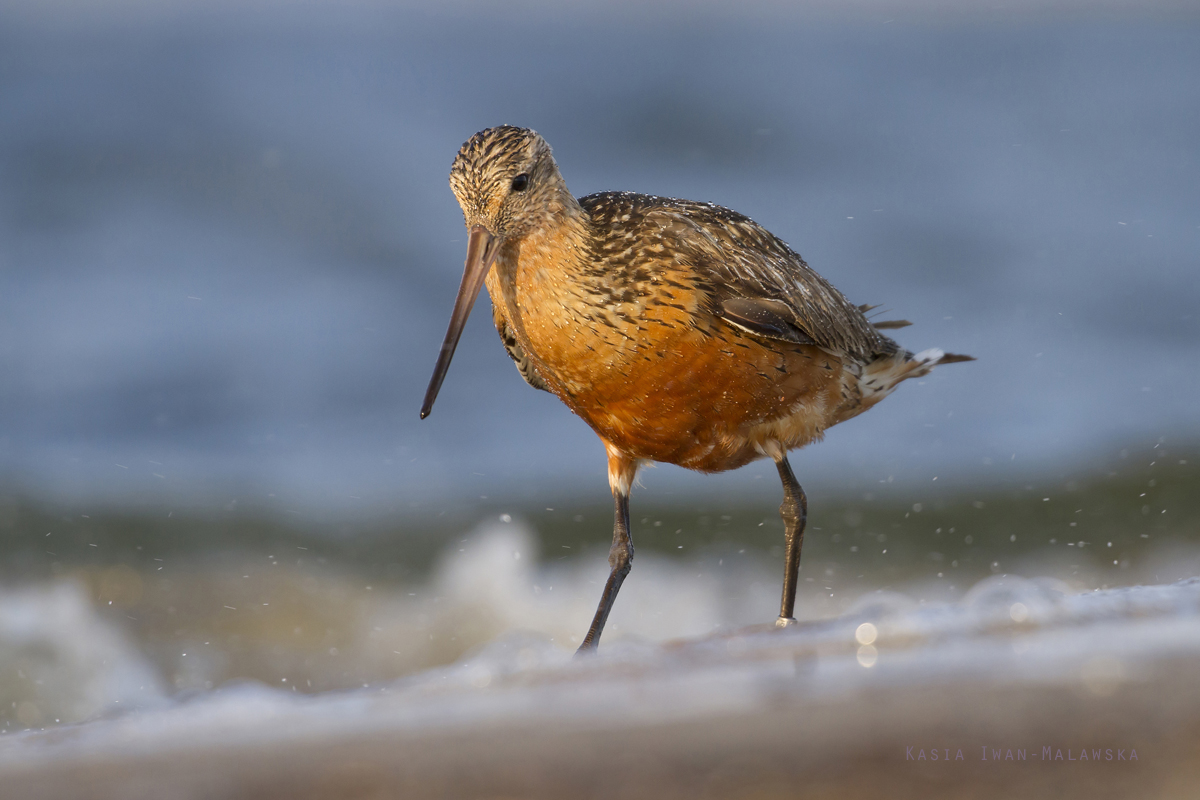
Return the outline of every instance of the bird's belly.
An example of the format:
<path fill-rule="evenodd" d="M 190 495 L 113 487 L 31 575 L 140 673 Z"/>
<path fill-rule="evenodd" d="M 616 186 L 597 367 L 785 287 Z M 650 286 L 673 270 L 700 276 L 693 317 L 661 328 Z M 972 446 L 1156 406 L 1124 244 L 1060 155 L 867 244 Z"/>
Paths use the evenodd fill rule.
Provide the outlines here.
<path fill-rule="evenodd" d="M 818 437 L 828 424 L 840 392 L 841 361 L 815 347 L 757 340 L 714 319 L 702 326 L 676 329 L 661 337 L 644 337 L 609 348 L 604 337 L 582 343 L 584 354 L 542 366 L 557 394 L 609 444 L 635 458 L 670 463 L 706 472 L 732 469 L 782 448 L 801 446 Z"/>

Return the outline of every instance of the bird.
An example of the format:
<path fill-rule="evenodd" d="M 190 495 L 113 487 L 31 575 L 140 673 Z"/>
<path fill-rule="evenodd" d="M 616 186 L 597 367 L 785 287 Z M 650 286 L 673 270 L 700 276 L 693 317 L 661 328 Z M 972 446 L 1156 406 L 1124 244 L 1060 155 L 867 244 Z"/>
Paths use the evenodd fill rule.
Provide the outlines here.
<path fill-rule="evenodd" d="M 876 306 L 853 304 L 788 245 L 746 216 L 718 205 L 630 192 L 603 192 L 577 198 L 569 191 L 546 140 L 532 129 L 503 125 L 479 131 L 460 146 L 448 178 L 469 232 L 464 270 L 447 330 L 421 410 L 422 420 L 430 414 L 480 288 L 487 285 L 495 326 L 508 354 L 529 386 L 554 394 L 595 431 L 604 444 L 615 517 L 608 576 L 591 624 L 577 652 L 594 651 L 634 556 L 628 498 L 639 468 L 650 462 L 668 463 L 705 473 L 725 472 L 766 457 L 774 461 L 783 487 L 784 575 L 778 626 L 792 626 L 808 500 L 789 463 L 787 452 L 821 439 L 826 430 L 873 407 L 905 380 L 922 376 L 938 365 L 975 359 L 933 348 L 913 355 L 880 331 L 910 325 L 904 320 L 872 323 L 866 315 Z"/>

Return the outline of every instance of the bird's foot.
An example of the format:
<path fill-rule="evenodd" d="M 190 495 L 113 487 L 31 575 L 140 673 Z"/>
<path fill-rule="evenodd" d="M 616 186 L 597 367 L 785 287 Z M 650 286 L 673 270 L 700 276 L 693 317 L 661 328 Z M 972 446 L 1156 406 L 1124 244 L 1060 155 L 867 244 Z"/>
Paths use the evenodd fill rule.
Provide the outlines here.
<path fill-rule="evenodd" d="M 790 617 L 785 617 L 779 616 L 775 623 L 776 627 L 781 628 L 789 627 L 798 624 L 797 619 Z"/>

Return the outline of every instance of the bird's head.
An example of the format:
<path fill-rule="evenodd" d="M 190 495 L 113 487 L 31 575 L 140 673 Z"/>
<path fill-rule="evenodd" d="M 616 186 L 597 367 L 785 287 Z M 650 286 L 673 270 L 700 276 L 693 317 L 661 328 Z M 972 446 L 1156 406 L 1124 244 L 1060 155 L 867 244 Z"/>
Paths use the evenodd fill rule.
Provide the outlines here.
<path fill-rule="evenodd" d="M 540 227 L 549 225 L 574 199 L 567 190 L 546 141 L 533 130 L 511 126 L 499 126 L 476 133 L 459 150 L 450 171 L 450 185 L 462 209 L 469 236 L 464 272 L 446 335 L 421 411 L 422 419 L 429 414 L 471 310 L 487 275 L 505 242 L 518 240 Z"/>
<path fill-rule="evenodd" d="M 450 185 L 463 211 L 466 224 L 469 230 L 482 225 L 494 238 L 520 238 L 561 211 L 561 195 L 565 187 L 547 142 L 533 130 L 509 126 L 499 126 L 476 133 L 459 150 L 450 171 Z"/>

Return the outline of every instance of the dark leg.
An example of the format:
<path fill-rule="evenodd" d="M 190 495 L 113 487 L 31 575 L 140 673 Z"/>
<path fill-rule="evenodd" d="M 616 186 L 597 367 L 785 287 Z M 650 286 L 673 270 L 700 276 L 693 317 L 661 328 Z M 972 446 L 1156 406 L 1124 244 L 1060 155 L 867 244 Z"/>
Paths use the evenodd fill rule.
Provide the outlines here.
<path fill-rule="evenodd" d="M 576 654 L 595 649 L 617 595 L 624 580 L 630 570 L 634 551 L 629 529 L 629 495 L 617 489 L 613 493 L 615 504 L 615 520 L 613 538 L 609 559 L 611 570 L 591 626 L 582 644 Z"/>
<path fill-rule="evenodd" d="M 776 624 L 781 627 L 796 623 L 793 615 L 803 537 L 807 514 L 807 499 L 785 456 L 777 465 L 784 489 L 784 499 L 779 511 L 785 526 L 785 568 L 780 616 Z"/>

